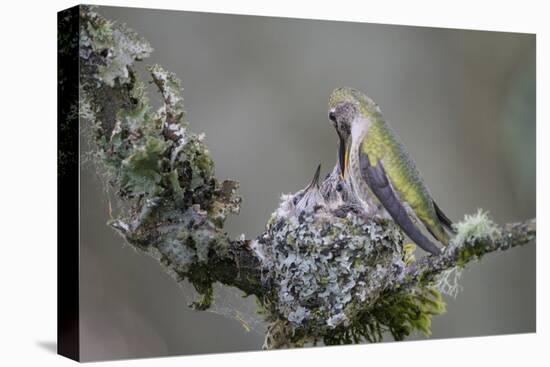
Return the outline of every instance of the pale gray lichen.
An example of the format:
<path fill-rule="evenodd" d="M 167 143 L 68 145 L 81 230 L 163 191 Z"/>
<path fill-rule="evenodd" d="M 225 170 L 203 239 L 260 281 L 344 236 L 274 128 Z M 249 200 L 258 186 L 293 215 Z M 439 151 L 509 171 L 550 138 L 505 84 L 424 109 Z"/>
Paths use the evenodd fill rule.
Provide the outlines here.
<path fill-rule="evenodd" d="M 237 193 L 238 182 L 229 180 L 220 182 L 214 175 L 214 162 L 201 134 L 193 134 L 185 117 L 181 84 L 175 75 L 154 64 L 148 70 L 162 97 L 165 104 L 154 112 L 146 96 L 145 86 L 133 69 L 133 63 L 150 54 L 152 48 L 126 27 L 106 20 L 86 6 L 81 6 L 80 43 L 81 118 L 90 127 L 97 163 L 126 206 L 110 223 L 134 247 L 158 259 L 166 270 L 178 280 L 188 279 L 201 297 L 191 305 L 203 311 L 214 301 L 214 282 L 236 287 L 248 295 L 253 293 L 268 324 L 265 347 L 299 346 L 320 340 L 327 344 L 373 342 L 382 340 L 384 333 L 389 332 L 395 340 L 401 340 L 417 330 L 429 336 L 431 318 L 446 311 L 440 291 L 452 292 L 457 289 L 458 271 L 463 265 L 485 253 L 526 243 L 535 237 L 535 221 L 509 225 L 501 232 L 483 211 L 467 218 L 456 226 L 458 234 L 441 256 L 414 259 L 414 245 L 403 244 L 404 238 L 400 230 L 381 208 L 367 214 L 340 175 L 338 166 L 319 184 L 319 170 L 310 185 L 294 194 L 283 195 L 279 206 L 269 220 L 264 233 L 251 242 L 243 236 L 231 240 L 222 228 L 229 213 L 238 213 L 241 200 Z"/>
<path fill-rule="evenodd" d="M 443 271 L 435 278 L 434 284 L 435 288 L 439 290 L 443 294 L 456 298 L 457 296 L 463 289 L 459 282 L 462 275 L 463 269 L 459 267 L 453 267 Z"/>
<path fill-rule="evenodd" d="M 127 28 L 125 24 L 119 24 L 106 20 L 93 11 L 86 12 L 88 16 L 88 22 L 81 28 L 80 37 L 80 47 L 79 51 L 81 59 L 89 60 L 94 54 L 98 54 L 102 56 L 101 61 L 97 63 L 97 79 L 112 87 L 117 79 L 122 83 L 128 82 L 130 76 L 128 68 L 136 61 L 149 56 L 153 50 L 149 43 L 140 37 L 133 31 Z"/>
<path fill-rule="evenodd" d="M 500 231 L 497 225 L 488 217 L 488 213 L 480 209 L 476 213 L 471 215 L 465 215 L 464 220 L 455 225 L 457 233 L 446 250 L 449 253 L 457 253 L 457 265 L 460 267 L 472 260 L 481 258 L 485 251 L 487 243 L 493 243 L 500 235 Z"/>
<path fill-rule="evenodd" d="M 399 229 L 389 222 L 383 224 L 375 223 L 373 217 L 366 220 L 362 217 L 362 213 L 350 210 L 342 217 L 336 216 L 319 191 L 319 185 L 315 182 L 293 195 L 283 195 L 278 209 L 273 213 L 265 232 L 254 244 L 254 249 L 262 261 L 265 276 L 270 277 L 277 292 L 277 303 L 275 307 L 278 313 L 297 327 L 314 329 L 321 334 L 321 330 L 346 325 L 351 317 L 353 301 L 372 305 L 379 296 L 389 275 L 387 269 L 393 266 L 403 266 L 402 235 Z"/>
<path fill-rule="evenodd" d="M 188 125 L 185 121 L 185 117 L 186 113 L 184 108 L 183 89 L 180 80 L 172 73 L 164 70 L 160 65 L 156 64 L 148 68 L 152 77 L 154 82 L 158 87 L 164 99 L 164 110 L 162 114 L 162 118 L 164 121 L 164 127 L 169 128 L 180 133 L 176 136 L 181 139 L 185 134 L 185 129 Z"/>
<path fill-rule="evenodd" d="M 497 224 L 490 219 L 487 212 L 479 208 L 475 214 L 465 215 L 463 221 L 459 222 L 455 225 L 456 233 L 452 240 L 452 245 L 458 247 L 462 246 L 465 244 L 487 239 L 494 240 L 499 234 L 499 229 Z"/>
<path fill-rule="evenodd" d="M 81 93 L 82 119 L 90 128 L 87 136 L 95 147 L 97 164 L 126 206 L 110 223 L 132 245 L 158 258 L 169 272 L 181 278 L 190 277 L 198 292 L 202 294 L 201 307 L 207 307 L 212 291 L 212 280 L 205 267 L 212 258 L 220 259 L 226 256 L 229 240 L 222 228 L 227 215 L 238 212 L 241 200 L 237 193 L 238 182 L 228 180 L 221 182 L 214 177 L 214 163 L 204 142 L 204 135 L 191 132 L 186 121 L 180 80 L 158 65 L 151 66 L 149 71 L 164 100 L 164 106 L 154 113 L 146 94 L 146 88 L 133 69 L 133 63 L 149 55 L 152 50 L 149 44 L 123 25 L 108 21 L 86 6 L 81 6 L 80 39 Z"/>

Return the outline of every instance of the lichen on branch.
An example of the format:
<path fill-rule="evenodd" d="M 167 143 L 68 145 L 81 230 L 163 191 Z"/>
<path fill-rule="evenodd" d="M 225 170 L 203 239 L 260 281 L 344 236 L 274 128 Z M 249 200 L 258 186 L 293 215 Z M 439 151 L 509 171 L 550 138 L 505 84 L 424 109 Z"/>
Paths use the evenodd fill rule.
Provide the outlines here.
<path fill-rule="evenodd" d="M 133 66 L 153 52 L 151 46 L 125 26 L 106 20 L 88 6 L 80 6 L 80 118 L 88 129 L 96 166 L 114 190 L 123 207 L 109 223 L 133 247 L 158 259 L 162 267 L 178 281 L 187 279 L 201 296 L 191 306 L 203 310 L 209 308 L 213 300 L 213 284 L 218 283 L 235 287 L 258 299 L 258 308 L 268 325 L 264 348 L 291 347 L 317 343 L 334 344 L 381 341 L 387 333 L 400 341 L 417 330 L 429 336 L 432 317 L 445 312 L 440 285 L 449 272 L 463 267 L 487 253 L 524 244 L 535 238 L 535 221 L 499 227 L 483 212 L 467 217 L 456 225 L 457 235 L 441 255 L 414 259 L 414 245 L 406 243 L 402 232 L 382 211 L 368 215 L 361 209 L 335 167 L 324 179 L 320 179 L 318 169 L 311 183 L 296 193 L 282 196 L 280 204 L 269 218 L 264 232 L 252 238 L 229 238 L 223 227 L 228 214 L 238 214 L 241 202 L 236 181 L 216 179 L 213 159 L 202 135 L 194 133 L 186 118 L 181 84 L 178 78 L 158 65 L 149 66 L 147 80 L 143 82 Z M 147 98 L 145 82 L 153 82 L 164 102 L 156 111 Z"/>
<path fill-rule="evenodd" d="M 107 21 L 89 7 L 81 6 L 80 51 L 81 73 L 81 105 L 86 113 L 81 117 L 91 126 L 97 164 L 128 209 L 109 223 L 132 245 L 158 258 L 168 271 L 178 279 L 188 278 L 203 297 L 197 304 L 200 308 L 207 307 L 212 291 L 212 283 L 218 280 L 210 269 L 209 263 L 225 263 L 230 253 L 237 260 L 247 248 L 243 241 L 232 241 L 223 231 L 223 224 L 228 213 L 238 213 L 241 199 L 237 194 L 238 182 L 227 180 L 221 182 L 214 177 L 214 163 L 202 136 L 190 131 L 186 122 L 180 83 L 174 76 L 158 65 L 150 66 L 149 72 L 165 103 L 158 111 L 153 111 L 145 92 L 145 85 L 139 78 L 132 64 L 148 55 L 152 49 L 146 42 L 122 25 Z M 230 267 L 218 266 L 216 270 L 228 272 L 223 278 L 228 284 L 239 286 L 242 278 L 232 274 Z M 253 277 L 246 274 L 241 275 L 246 278 Z M 241 285 L 246 289 L 254 289 Z"/>

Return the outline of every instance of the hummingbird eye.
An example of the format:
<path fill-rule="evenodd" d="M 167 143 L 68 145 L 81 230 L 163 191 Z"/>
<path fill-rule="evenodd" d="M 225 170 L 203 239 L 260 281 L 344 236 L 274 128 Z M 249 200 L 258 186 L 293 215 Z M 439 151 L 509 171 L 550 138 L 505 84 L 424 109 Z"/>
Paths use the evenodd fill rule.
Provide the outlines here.
<path fill-rule="evenodd" d="M 328 115 L 329 119 L 333 122 L 336 123 L 336 115 L 334 110 L 330 110 Z"/>

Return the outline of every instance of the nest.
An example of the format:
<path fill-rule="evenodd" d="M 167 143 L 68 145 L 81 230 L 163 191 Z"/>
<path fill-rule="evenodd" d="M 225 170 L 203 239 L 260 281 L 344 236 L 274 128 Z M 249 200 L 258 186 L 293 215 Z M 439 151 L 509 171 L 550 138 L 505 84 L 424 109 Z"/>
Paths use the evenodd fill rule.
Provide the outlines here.
<path fill-rule="evenodd" d="M 392 274 L 406 265 L 413 255 L 403 245 L 404 237 L 398 227 L 379 212 L 368 217 L 361 208 L 345 200 L 349 195 L 335 171 L 319 185 L 316 177 L 308 187 L 292 195 L 283 195 L 278 209 L 272 214 L 264 234 L 254 242 L 253 247 L 262 264 L 264 275 L 272 285 L 272 293 L 265 305 L 271 322 L 264 347 L 269 348 L 300 345 L 321 339 L 326 343 L 345 343 L 346 333 L 374 325 L 372 330 L 358 331 L 358 339 L 382 339 L 384 320 L 377 320 L 375 314 L 386 289 L 391 285 Z"/>

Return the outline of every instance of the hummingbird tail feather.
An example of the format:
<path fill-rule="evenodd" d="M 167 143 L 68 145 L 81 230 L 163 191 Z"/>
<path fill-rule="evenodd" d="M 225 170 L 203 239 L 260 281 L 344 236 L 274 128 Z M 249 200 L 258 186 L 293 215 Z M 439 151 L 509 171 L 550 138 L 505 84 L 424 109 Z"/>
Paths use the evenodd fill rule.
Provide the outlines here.
<path fill-rule="evenodd" d="M 432 201 L 435 209 L 436 214 L 442 225 L 450 231 L 451 233 L 456 234 L 456 230 L 453 228 L 453 224 L 452 222 L 439 207 L 435 202 L 436 201 Z"/>
<path fill-rule="evenodd" d="M 445 246 L 449 244 L 450 239 L 448 234 L 439 223 L 438 223 L 436 227 L 435 228 L 425 224 L 425 228 L 428 230 L 431 235 Z"/>
<path fill-rule="evenodd" d="M 379 160 L 376 166 L 371 166 L 367 154 L 360 155 L 360 162 L 363 178 L 367 183 L 375 195 L 393 219 L 411 239 L 419 246 L 426 251 L 434 255 L 440 255 L 440 249 L 423 234 L 415 225 L 410 218 L 405 208 L 400 202 L 396 194 L 391 187 L 381 162 Z"/>

